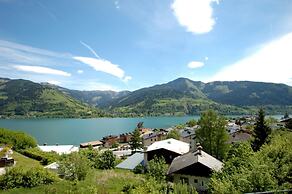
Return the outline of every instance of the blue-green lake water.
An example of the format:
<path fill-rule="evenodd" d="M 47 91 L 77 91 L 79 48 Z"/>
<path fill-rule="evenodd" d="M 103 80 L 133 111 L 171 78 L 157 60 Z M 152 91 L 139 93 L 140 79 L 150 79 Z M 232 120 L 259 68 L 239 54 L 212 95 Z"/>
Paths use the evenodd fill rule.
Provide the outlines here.
<path fill-rule="evenodd" d="M 98 140 L 107 135 L 117 135 L 122 133 L 131 132 L 136 126 L 138 122 L 144 122 L 144 127 L 151 128 L 167 128 L 178 124 L 185 123 L 193 118 L 197 120 L 200 116 L 186 116 L 182 117 L 153 117 L 131 118 L 105 118 L 83 119 L 0 119 L 0 128 L 6 128 L 14 130 L 18 130 L 23 131 L 35 137 L 39 144 L 57 144 L 55 143 L 64 144 L 71 144 L 78 145 L 83 142 L 94 140 Z M 275 118 L 279 119 L 282 116 L 276 115 Z"/>
<path fill-rule="evenodd" d="M 39 144 L 47 143 L 48 144 L 71 144 L 78 145 L 83 142 L 100 139 L 104 136 L 112 134 L 113 135 L 117 135 L 119 134 L 133 131 L 139 121 L 144 122 L 144 127 L 151 128 L 165 128 L 173 126 L 182 123 L 184 123 L 193 118 L 198 119 L 198 116 L 186 116 L 184 117 L 155 117 L 133 118 L 105 118 L 83 119 L 12 119 L 0 120 L 0 128 L 6 128 L 14 130 L 18 130 L 23 131 L 35 137 Z"/>

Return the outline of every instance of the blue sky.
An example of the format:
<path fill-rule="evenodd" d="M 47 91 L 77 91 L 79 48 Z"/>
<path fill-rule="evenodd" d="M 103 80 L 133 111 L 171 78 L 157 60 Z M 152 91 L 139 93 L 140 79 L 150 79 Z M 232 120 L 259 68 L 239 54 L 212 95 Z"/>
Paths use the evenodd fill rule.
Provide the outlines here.
<path fill-rule="evenodd" d="M 49 0 L 0 0 L 0 77 L 28 79 L 37 82 L 48 82 L 72 89 L 87 90 L 133 90 L 170 81 L 179 77 L 185 77 L 206 82 L 218 80 L 227 81 L 240 80 L 259 81 L 292 84 L 292 0 L 286 0 L 170 0 Z"/>

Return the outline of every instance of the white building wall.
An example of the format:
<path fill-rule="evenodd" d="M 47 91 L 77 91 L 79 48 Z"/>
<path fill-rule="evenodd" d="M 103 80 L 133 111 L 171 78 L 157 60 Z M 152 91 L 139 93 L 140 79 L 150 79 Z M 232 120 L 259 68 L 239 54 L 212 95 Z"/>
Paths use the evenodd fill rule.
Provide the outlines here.
<path fill-rule="evenodd" d="M 176 183 L 182 182 L 183 181 L 188 184 L 195 187 L 197 190 L 198 191 L 203 191 L 207 190 L 207 186 L 209 182 L 209 178 L 205 177 L 194 176 L 188 175 L 175 174 L 173 175 L 174 179 L 173 181 Z"/>

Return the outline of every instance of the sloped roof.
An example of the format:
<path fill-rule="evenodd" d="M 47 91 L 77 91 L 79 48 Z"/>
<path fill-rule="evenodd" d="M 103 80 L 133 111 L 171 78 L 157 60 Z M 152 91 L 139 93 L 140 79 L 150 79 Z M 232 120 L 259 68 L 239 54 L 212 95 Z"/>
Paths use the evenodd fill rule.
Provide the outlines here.
<path fill-rule="evenodd" d="M 212 170 L 217 171 L 218 171 L 223 167 L 223 163 L 217 159 L 203 151 L 202 150 L 200 155 L 198 150 L 195 152 L 190 152 L 186 154 L 176 157 L 172 162 L 168 170 L 168 174 L 171 174 L 185 168 L 194 164 L 199 163 L 207 167 Z"/>
<path fill-rule="evenodd" d="M 147 152 L 154 151 L 152 150 L 165 149 L 179 154 L 183 154 L 188 152 L 190 147 L 188 143 L 183 142 L 172 138 L 164 140 L 155 142 L 152 144 L 147 148 Z"/>
<path fill-rule="evenodd" d="M 102 145 L 103 143 L 101 141 L 97 140 L 96 141 L 92 141 L 79 144 L 81 145 L 79 146 L 85 147 L 90 145 L 95 146 Z"/>
<path fill-rule="evenodd" d="M 57 170 L 59 168 L 59 164 L 56 162 L 54 162 L 50 164 L 44 167 L 44 168 L 53 170 Z"/>
<path fill-rule="evenodd" d="M 118 168 L 132 170 L 138 165 L 143 162 L 144 158 L 144 155 L 145 154 L 137 152 L 139 153 L 136 153 L 129 157 L 125 160 L 116 166 L 116 168 Z"/>

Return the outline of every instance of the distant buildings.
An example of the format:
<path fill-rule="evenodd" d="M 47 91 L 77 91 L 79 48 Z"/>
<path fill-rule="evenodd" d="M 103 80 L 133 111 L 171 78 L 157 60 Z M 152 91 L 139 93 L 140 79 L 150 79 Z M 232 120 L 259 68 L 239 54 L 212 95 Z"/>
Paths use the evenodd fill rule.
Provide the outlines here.
<path fill-rule="evenodd" d="M 80 148 L 87 148 L 91 146 L 94 148 L 98 148 L 104 144 L 100 141 L 98 140 L 95 141 L 93 141 L 82 143 L 80 144 Z"/>

